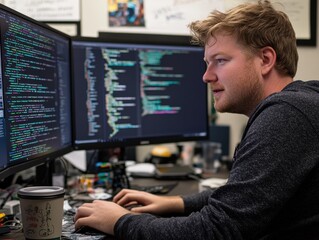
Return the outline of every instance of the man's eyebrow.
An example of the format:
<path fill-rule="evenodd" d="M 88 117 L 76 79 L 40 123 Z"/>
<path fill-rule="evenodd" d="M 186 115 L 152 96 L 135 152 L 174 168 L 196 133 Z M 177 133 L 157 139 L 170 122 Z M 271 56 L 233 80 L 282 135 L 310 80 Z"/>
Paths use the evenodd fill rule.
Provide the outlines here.
<path fill-rule="evenodd" d="M 213 59 L 217 56 L 220 55 L 225 55 L 227 54 L 223 52 L 219 52 L 212 55 L 209 55 L 208 58 L 206 57 L 204 57 L 204 61 L 207 61 L 207 59 Z"/>

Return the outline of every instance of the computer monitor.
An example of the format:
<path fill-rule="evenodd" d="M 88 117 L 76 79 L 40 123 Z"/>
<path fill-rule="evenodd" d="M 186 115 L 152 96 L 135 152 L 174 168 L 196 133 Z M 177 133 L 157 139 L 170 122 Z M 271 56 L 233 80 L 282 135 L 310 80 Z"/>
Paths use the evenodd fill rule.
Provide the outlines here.
<path fill-rule="evenodd" d="M 135 34 L 124 34 L 117 38 L 112 34 L 112 38 L 92 38 L 78 37 L 72 39 L 74 115 L 74 149 L 101 149 L 149 144 L 165 143 L 207 139 L 209 131 L 208 124 L 207 85 L 201 80 L 205 70 L 202 47 L 191 45 L 188 36 L 172 36 L 168 38 L 161 38 L 157 35 L 141 35 L 139 40 L 131 36 Z"/>
<path fill-rule="evenodd" d="M 209 141 L 212 142 L 220 143 L 221 145 L 222 152 L 222 156 L 229 157 L 230 153 L 230 126 L 228 125 L 210 125 L 210 128 Z"/>
<path fill-rule="evenodd" d="M 71 150 L 72 146 L 71 121 L 70 42 L 69 36 L 51 28 L 4 6 L 0 5 L 0 59 L 1 63 L 0 78 L 0 180 L 19 171 L 47 162 Z"/>

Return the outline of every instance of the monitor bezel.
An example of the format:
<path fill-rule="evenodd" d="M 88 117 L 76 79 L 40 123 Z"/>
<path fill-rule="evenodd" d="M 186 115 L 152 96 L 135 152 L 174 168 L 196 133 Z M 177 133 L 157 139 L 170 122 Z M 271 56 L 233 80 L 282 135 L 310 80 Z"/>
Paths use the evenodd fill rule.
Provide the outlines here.
<path fill-rule="evenodd" d="M 111 42 L 120 43 L 130 43 L 145 44 L 164 45 L 187 46 L 194 46 L 201 47 L 190 43 L 193 38 L 189 35 L 179 35 L 163 34 L 141 33 L 116 32 L 99 32 L 98 38 L 102 40 Z"/>
<path fill-rule="evenodd" d="M 99 37 L 93 37 L 75 36 L 71 38 L 71 57 L 72 81 L 75 82 L 73 73 L 74 69 L 73 58 L 73 51 L 72 42 L 77 41 L 90 42 L 124 44 L 140 44 L 176 46 L 188 46 L 202 48 L 202 47 L 190 44 L 191 36 L 173 35 L 145 34 L 123 33 L 107 33 L 103 32 Z M 103 142 L 83 143 L 79 144 L 75 143 L 75 129 L 73 131 L 73 148 L 76 150 L 89 150 L 96 149 L 98 150 L 110 148 L 121 147 L 139 146 L 157 144 L 173 143 L 178 142 L 201 141 L 209 140 L 209 121 L 208 100 L 206 102 L 205 119 L 207 119 L 205 129 L 206 127 L 206 136 L 195 136 L 175 135 L 155 137 L 146 137 L 126 138 L 125 141 L 116 140 L 112 140 L 108 142 Z M 76 120 L 75 113 L 75 109 L 74 105 L 77 103 L 73 100 L 72 107 L 73 111 L 72 115 L 74 116 L 72 126 L 75 128 Z M 208 90 L 206 86 L 205 98 L 208 99 Z M 73 95 L 76 94 L 73 86 Z M 203 60 L 203 65 L 205 68 L 205 64 Z"/>
<path fill-rule="evenodd" d="M 51 151 L 47 153 L 43 153 L 27 160 L 28 161 L 21 160 L 7 165 L 0 169 L 0 181 L 4 180 L 4 179 L 21 171 L 47 163 L 72 151 L 73 151 L 72 142 L 66 146 L 64 146 L 59 149 Z M 2 4 L 0 4 L 0 9 L 7 12 L 32 24 L 38 25 L 40 27 L 58 34 L 68 40 L 70 61 L 71 59 L 71 36 L 68 35 L 44 23 L 38 21 L 21 13 Z M 70 97 L 72 100 L 72 80 L 71 82 L 72 77 L 72 73 L 71 68 L 69 73 L 70 77 Z M 71 123 L 72 125 L 72 103 L 70 100 L 70 104 L 71 114 L 70 112 Z M 0 62 L 3 72 L 3 64 L 4 64 L 1 60 Z M 72 137 L 72 131 L 71 134 Z M 1 50 L 2 52 L 2 47 Z"/>

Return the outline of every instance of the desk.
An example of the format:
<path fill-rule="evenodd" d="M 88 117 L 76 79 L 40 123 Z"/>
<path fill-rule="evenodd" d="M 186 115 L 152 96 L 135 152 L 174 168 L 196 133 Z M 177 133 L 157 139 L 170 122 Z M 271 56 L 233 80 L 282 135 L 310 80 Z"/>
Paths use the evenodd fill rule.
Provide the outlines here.
<path fill-rule="evenodd" d="M 198 181 L 196 180 L 191 179 L 181 180 L 167 180 L 148 178 L 134 178 L 131 182 L 132 185 L 145 186 L 150 186 L 159 185 L 170 184 L 178 182 L 178 183 L 175 188 L 173 188 L 169 193 L 165 194 L 171 196 L 178 195 L 184 195 L 198 193 L 199 189 Z M 23 240 L 25 239 L 22 232 L 19 233 L 15 233 L 4 235 L 5 239 L 10 240 L 8 239 L 17 240 Z M 222 172 L 223 173 L 213 174 L 208 177 L 227 178 L 227 174 Z"/>
<path fill-rule="evenodd" d="M 165 185 L 167 184 L 178 183 L 175 188 L 174 188 L 168 193 L 164 195 L 167 195 L 171 196 L 180 195 L 185 195 L 194 194 L 199 192 L 199 181 L 192 179 L 185 179 L 175 180 L 171 179 L 163 180 L 165 179 L 144 178 L 134 178 L 132 179 L 134 180 L 130 181 L 131 185 L 146 186 Z M 203 178 L 205 179 L 210 178 L 220 178 L 224 179 L 228 178 L 229 173 L 227 169 L 222 169 L 222 170 L 216 173 L 209 173 L 203 174 Z"/>

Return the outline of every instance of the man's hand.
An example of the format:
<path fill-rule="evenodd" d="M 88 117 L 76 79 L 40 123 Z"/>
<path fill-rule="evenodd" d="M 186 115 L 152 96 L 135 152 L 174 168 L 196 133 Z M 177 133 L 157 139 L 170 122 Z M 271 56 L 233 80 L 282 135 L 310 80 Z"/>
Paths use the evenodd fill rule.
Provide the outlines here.
<path fill-rule="evenodd" d="M 131 212 L 126 209 L 112 202 L 106 201 L 96 200 L 91 203 L 86 203 L 79 207 L 75 216 L 75 228 L 77 229 L 82 226 L 88 226 L 103 232 L 114 235 L 114 227 L 119 218 L 124 215 Z"/>
<path fill-rule="evenodd" d="M 120 205 L 125 207 L 134 204 L 140 205 L 131 209 L 132 212 L 139 213 L 149 213 L 158 215 L 162 215 L 176 213 L 183 213 L 184 209 L 184 202 L 180 196 L 159 196 L 145 192 L 136 190 L 124 189 L 117 194 L 113 199 L 114 202 Z"/>

